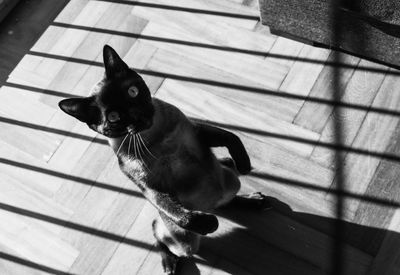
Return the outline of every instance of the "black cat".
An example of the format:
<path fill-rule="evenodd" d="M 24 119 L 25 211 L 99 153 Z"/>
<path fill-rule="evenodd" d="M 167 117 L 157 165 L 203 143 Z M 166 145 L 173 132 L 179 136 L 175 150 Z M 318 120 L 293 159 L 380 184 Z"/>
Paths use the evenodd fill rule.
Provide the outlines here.
<path fill-rule="evenodd" d="M 221 129 L 191 121 L 177 108 L 156 98 L 152 98 L 149 90 L 142 78 L 133 70 L 129 68 L 112 48 L 106 45 L 103 51 L 105 70 L 105 76 L 96 86 L 89 97 L 64 99 L 59 104 L 60 108 L 68 114 L 88 124 L 91 129 L 107 137 L 111 146 L 117 155 L 121 170 L 140 188 L 147 200 L 156 207 L 160 215 L 153 223 L 153 231 L 161 254 L 164 271 L 170 274 L 174 274 L 179 257 L 188 257 L 197 252 L 201 235 L 213 232 L 218 228 L 217 217 L 209 213 L 218 207 L 232 202 L 262 207 L 266 198 L 258 192 L 255 196 L 243 197 L 235 196 L 240 188 L 238 174 L 248 174 L 251 169 L 249 157 L 241 141 L 236 135 Z M 233 159 L 217 160 L 209 148 L 226 145 Z"/>

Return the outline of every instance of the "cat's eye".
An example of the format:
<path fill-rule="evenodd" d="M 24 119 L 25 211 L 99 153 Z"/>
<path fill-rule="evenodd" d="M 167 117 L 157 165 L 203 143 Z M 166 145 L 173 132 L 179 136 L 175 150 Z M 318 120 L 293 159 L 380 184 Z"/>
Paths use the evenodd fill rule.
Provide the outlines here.
<path fill-rule="evenodd" d="M 116 122 L 120 120 L 120 117 L 118 112 L 113 111 L 109 113 L 107 117 L 108 121 L 114 123 L 112 122 Z"/>
<path fill-rule="evenodd" d="M 128 92 L 129 96 L 134 98 L 135 97 L 139 94 L 139 91 L 137 87 L 133 86 L 131 86 L 128 90 Z"/>

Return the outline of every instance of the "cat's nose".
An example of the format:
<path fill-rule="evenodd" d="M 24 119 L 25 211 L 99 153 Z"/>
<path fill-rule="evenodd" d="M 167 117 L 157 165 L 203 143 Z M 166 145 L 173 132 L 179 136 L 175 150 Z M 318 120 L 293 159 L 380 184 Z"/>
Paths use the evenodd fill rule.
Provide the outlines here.
<path fill-rule="evenodd" d="M 135 127 L 131 124 L 132 125 L 128 125 L 127 128 L 127 129 L 130 134 L 134 134 L 136 131 Z"/>

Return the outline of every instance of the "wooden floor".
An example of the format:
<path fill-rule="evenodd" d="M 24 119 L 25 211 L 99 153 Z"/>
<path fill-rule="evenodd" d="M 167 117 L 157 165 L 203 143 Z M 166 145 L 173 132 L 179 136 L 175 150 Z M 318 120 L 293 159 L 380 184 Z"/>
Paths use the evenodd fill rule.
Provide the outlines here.
<path fill-rule="evenodd" d="M 332 54 L 329 50 L 314 47 L 273 35 L 259 23 L 257 0 L 175 0 L 117 1 L 71 0 L 28 53 L 14 69 L 0 91 L 0 274 L 12 275 L 53 273 L 60 274 L 162 274 L 160 258 L 153 245 L 151 222 L 156 214 L 152 206 L 143 199 L 138 190 L 118 169 L 116 160 L 104 139 L 58 109 L 57 102 L 66 97 L 87 95 L 91 87 L 103 74 L 101 50 L 104 44 L 110 44 L 122 55 L 127 63 L 141 72 L 154 96 L 176 105 L 189 116 L 232 130 L 240 136 L 251 156 L 254 169 L 251 175 L 242 177 L 243 193 L 261 191 L 274 198 L 274 209 L 260 213 L 240 212 L 219 212 L 220 229 L 203 240 L 199 255 L 193 260 L 186 260 L 180 274 L 327 274 L 331 269 L 331 257 L 333 252 L 336 187 L 334 151 L 336 122 L 340 121 L 345 150 L 344 173 L 347 185 L 345 205 L 345 274 L 400 274 L 400 186 L 397 181 L 400 177 L 400 72 L 371 62 L 347 55 L 342 57 L 346 65 L 341 71 L 342 107 L 334 116 L 331 90 L 333 81 Z M 216 154 L 226 154 L 222 149 Z"/>

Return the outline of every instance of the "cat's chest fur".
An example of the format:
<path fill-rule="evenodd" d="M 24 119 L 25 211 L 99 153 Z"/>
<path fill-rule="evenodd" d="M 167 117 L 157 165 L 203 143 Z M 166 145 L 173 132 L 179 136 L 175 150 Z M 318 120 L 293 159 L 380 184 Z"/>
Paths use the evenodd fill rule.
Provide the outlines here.
<path fill-rule="evenodd" d="M 172 192 L 180 198 L 181 202 L 192 208 L 207 207 L 208 202 L 212 206 L 214 200 L 219 200 L 221 188 L 218 184 L 220 175 L 220 168 L 214 156 L 209 149 L 201 145 L 196 135 L 194 127 L 180 111 L 174 107 L 161 102 L 156 102 L 156 112 L 154 124 L 151 129 L 143 134 L 143 140 L 149 140 L 148 148 L 151 153 L 143 154 L 141 158 L 134 157 L 126 152 L 127 146 L 123 146 L 123 152 L 119 158 L 121 170 L 141 188 L 149 187 L 166 192 Z M 118 141 L 111 141 L 116 143 L 110 145 L 115 148 L 122 142 Z M 207 202 L 203 201 L 207 198 Z"/>
<path fill-rule="evenodd" d="M 132 148 L 129 153 L 125 149 L 119 158 L 120 166 L 123 172 L 136 181 L 144 181 L 145 184 L 158 189 L 180 188 L 179 183 L 186 182 L 191 175 L 202 173 L 201 165 L 203 161 L 205 152 L 203 152 L 201 146 L 196 140 L 195 136 L 188 125 L 178 125 L 174 130 L 161 138 L 157 143 L 145 149 L 143 144 L 137 145 L 134 151 Z M 138 143 L 137 139 L 135 143 Z M 139 155 L 139 151 L 142 153 Z"/>

